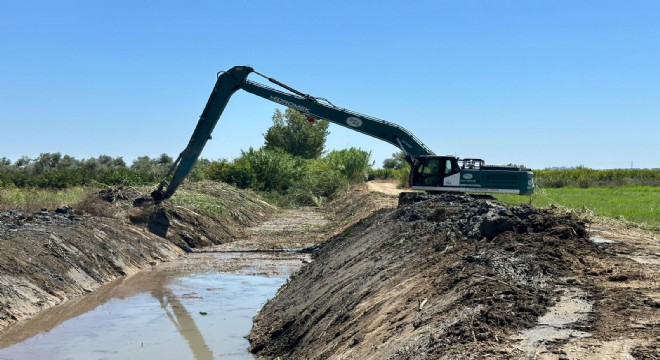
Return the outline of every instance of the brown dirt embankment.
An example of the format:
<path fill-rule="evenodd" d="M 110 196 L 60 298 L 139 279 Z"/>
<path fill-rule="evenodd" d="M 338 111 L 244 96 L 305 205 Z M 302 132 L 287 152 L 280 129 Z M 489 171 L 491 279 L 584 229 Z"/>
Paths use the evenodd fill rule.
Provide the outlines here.
<path fill-rule="evenodd" d="M 657 350 L 660 296 L 656 280 L 660 274 L 657 259 L 660 254 L 655 237 L 596 244 L 591 240 L 587 223 L 573 215 L 526 206 L 506 207 L 494 201 L 453 194 L 438 195 L 406 194 L 397 208 L 381 210 L 323 244 L 315 254 L 313 262 L 303 267 L 258 314 L 249 337 L 252 352 L 264 358 L 309 359 L 418 359 L 489 358 L 594 359 L 628 357 L 647 358 Z M 606 234 L 601 230 L 593 230 L 597 234 Z"/>
<path fill-rule="evenodd" d="M 97 289 L 101 285 L 120 277 L 178 257 L 191 249 L 227 242 L 244 236 L 245 228 L 269 217 L 275 209 L 250 192 L 240 191 L 228 185 L 213 183 L 196 183 L 185 186 L 170 200 L 158 206 L 133 207 L 133 200 L 146 194 L 131 188 L 115 188 L 105 190 L 88 198 L 73 208 L 65 207 L 52 211 L 29 213 L 18 211 L 0 212 L 0 330 L 17 321 L 31 317 L 40 311 Z"/>

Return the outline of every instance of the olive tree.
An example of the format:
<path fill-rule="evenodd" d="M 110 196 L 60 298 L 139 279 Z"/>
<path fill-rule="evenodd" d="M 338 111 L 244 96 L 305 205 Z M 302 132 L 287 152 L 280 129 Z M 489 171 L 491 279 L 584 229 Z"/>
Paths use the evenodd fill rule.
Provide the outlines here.
<path fill-rule="evenodd" d="M 272 117 L 273 124 L 264 135 L 265 139 L 264 150 L 281 150 L 292 155 L 308 159 L 313 159 L 318 158 L 323 154 L 327 137 L 329 133 L 328 129 L 329 123 L 325 120 L 310 122 L 305 115 L 295 110 L 287 108 L 284 112 L 277 109 Z"/>

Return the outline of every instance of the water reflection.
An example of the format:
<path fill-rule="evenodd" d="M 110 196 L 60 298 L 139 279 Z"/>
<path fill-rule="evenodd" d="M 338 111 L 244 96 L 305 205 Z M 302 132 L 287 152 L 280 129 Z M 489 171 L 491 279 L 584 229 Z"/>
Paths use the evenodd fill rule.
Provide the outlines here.
<path fill-rule="evenodd" d="M 158 300 L 168 317 L 188 344 L 196 360 L 206 360 L 213 359 L 213 353 L 206 343 L 202 334 L 194 320 L 185 307 L 170 290 L 164 287 L 159 287 L 151 292 L 152 296 Z M 204 314 L 208 314 L 206 311 Z"/>
<path fill-rule="evenodd" d="M 252 317 L 286 280 L 288 273 L 277 276 L 260 276 L 239 274 L 199 273 L 187 274 L 155 271 L 141 273 L 105 286 L 89 295 L 45 311 L 30 321 L 19 323 L 5 331 L 0 338 L 0 359 L 197 359 L 253 359 L 247 351 L 248 342 L 244 337 L 249 331 L 252 324 Z"/>

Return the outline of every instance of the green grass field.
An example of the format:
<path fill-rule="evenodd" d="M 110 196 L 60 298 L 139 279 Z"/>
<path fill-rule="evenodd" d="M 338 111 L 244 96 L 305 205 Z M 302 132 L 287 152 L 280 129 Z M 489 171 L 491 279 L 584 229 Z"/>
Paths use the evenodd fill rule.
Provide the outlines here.
<path fill-rule="evenodd" d="M 598 216 L 627 220 L 655 230 L 660 230 L 660 187 L 654 186 L 621 186 L 617 187 L 601 187 L 579 188 L 570 187 L 539 189 L 531 198 L 531 204 L 540 207 L 546 207 L 553 204 L 568 208 L 591 212 Z M 496 195 L 499 200 L 509 204 L 530 203 L 530 196 Z"/>

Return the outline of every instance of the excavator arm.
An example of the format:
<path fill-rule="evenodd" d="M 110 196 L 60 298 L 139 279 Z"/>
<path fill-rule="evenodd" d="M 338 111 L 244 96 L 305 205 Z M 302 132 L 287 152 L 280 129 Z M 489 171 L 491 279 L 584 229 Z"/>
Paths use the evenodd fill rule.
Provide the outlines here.
<path fill-rule="evenodd" d="M 151 193 L 152 198 L 157 202 L 170 198 L 181 184 L 192 169 L 207 142 L 211 138 L 211 134 L 218 120 L 232 95 L 239 89 L 241 84 L 245 81 L 252 69 L 248 67 L 234 67 L 230 71 L 219 73 L 216 83 L 187 146 L 180 154 L 171 167 L 168 172 L 155 191 Z"/>
<path fill-rule="evenodd" d="M 312 121 L 318 119 L 324 119 L 332 123 L 346 127 L 392 144 L 405 152 L 411 161 L 421 156 L 433 155 L 432 151 L 411 133 L 399 125 L 337 107 L 325 99 L 317 98 L 294 89 L 272 78 L 267 77 L 246 66 L 236 66 L 225 72 L 219 73 L 216 83 L 187 146 L 178 157 L 157 189 L 151 194 L 153 199 L 157 202 L 170 198 L 181 184 L 192 169 L 207 142 L 211 138 L 211 134 L 232 95 L 240 89 L 276 103 L 299 111 L 304 114 Z M 288 91 L 283 91 L 246 79 L 251 72 L 262 76 L 272 83 Z"/>
<path fill-rule="evenodd" d="M 301 93 L 271 78 L 266 79 L 293 92 L 293 94 L 285 92 L 248 80 L 242 84 L 242 89 L 248 92 L 279 104 L 297 110 L 313 119 L 323 119 L 335 124 L 357 131 L 399 147 L 405 152 L 414 157 L 433 154 L 434 153 L 414 135 L 404 128 L 396 124 L 334 106 L 326 100 Z"/>

